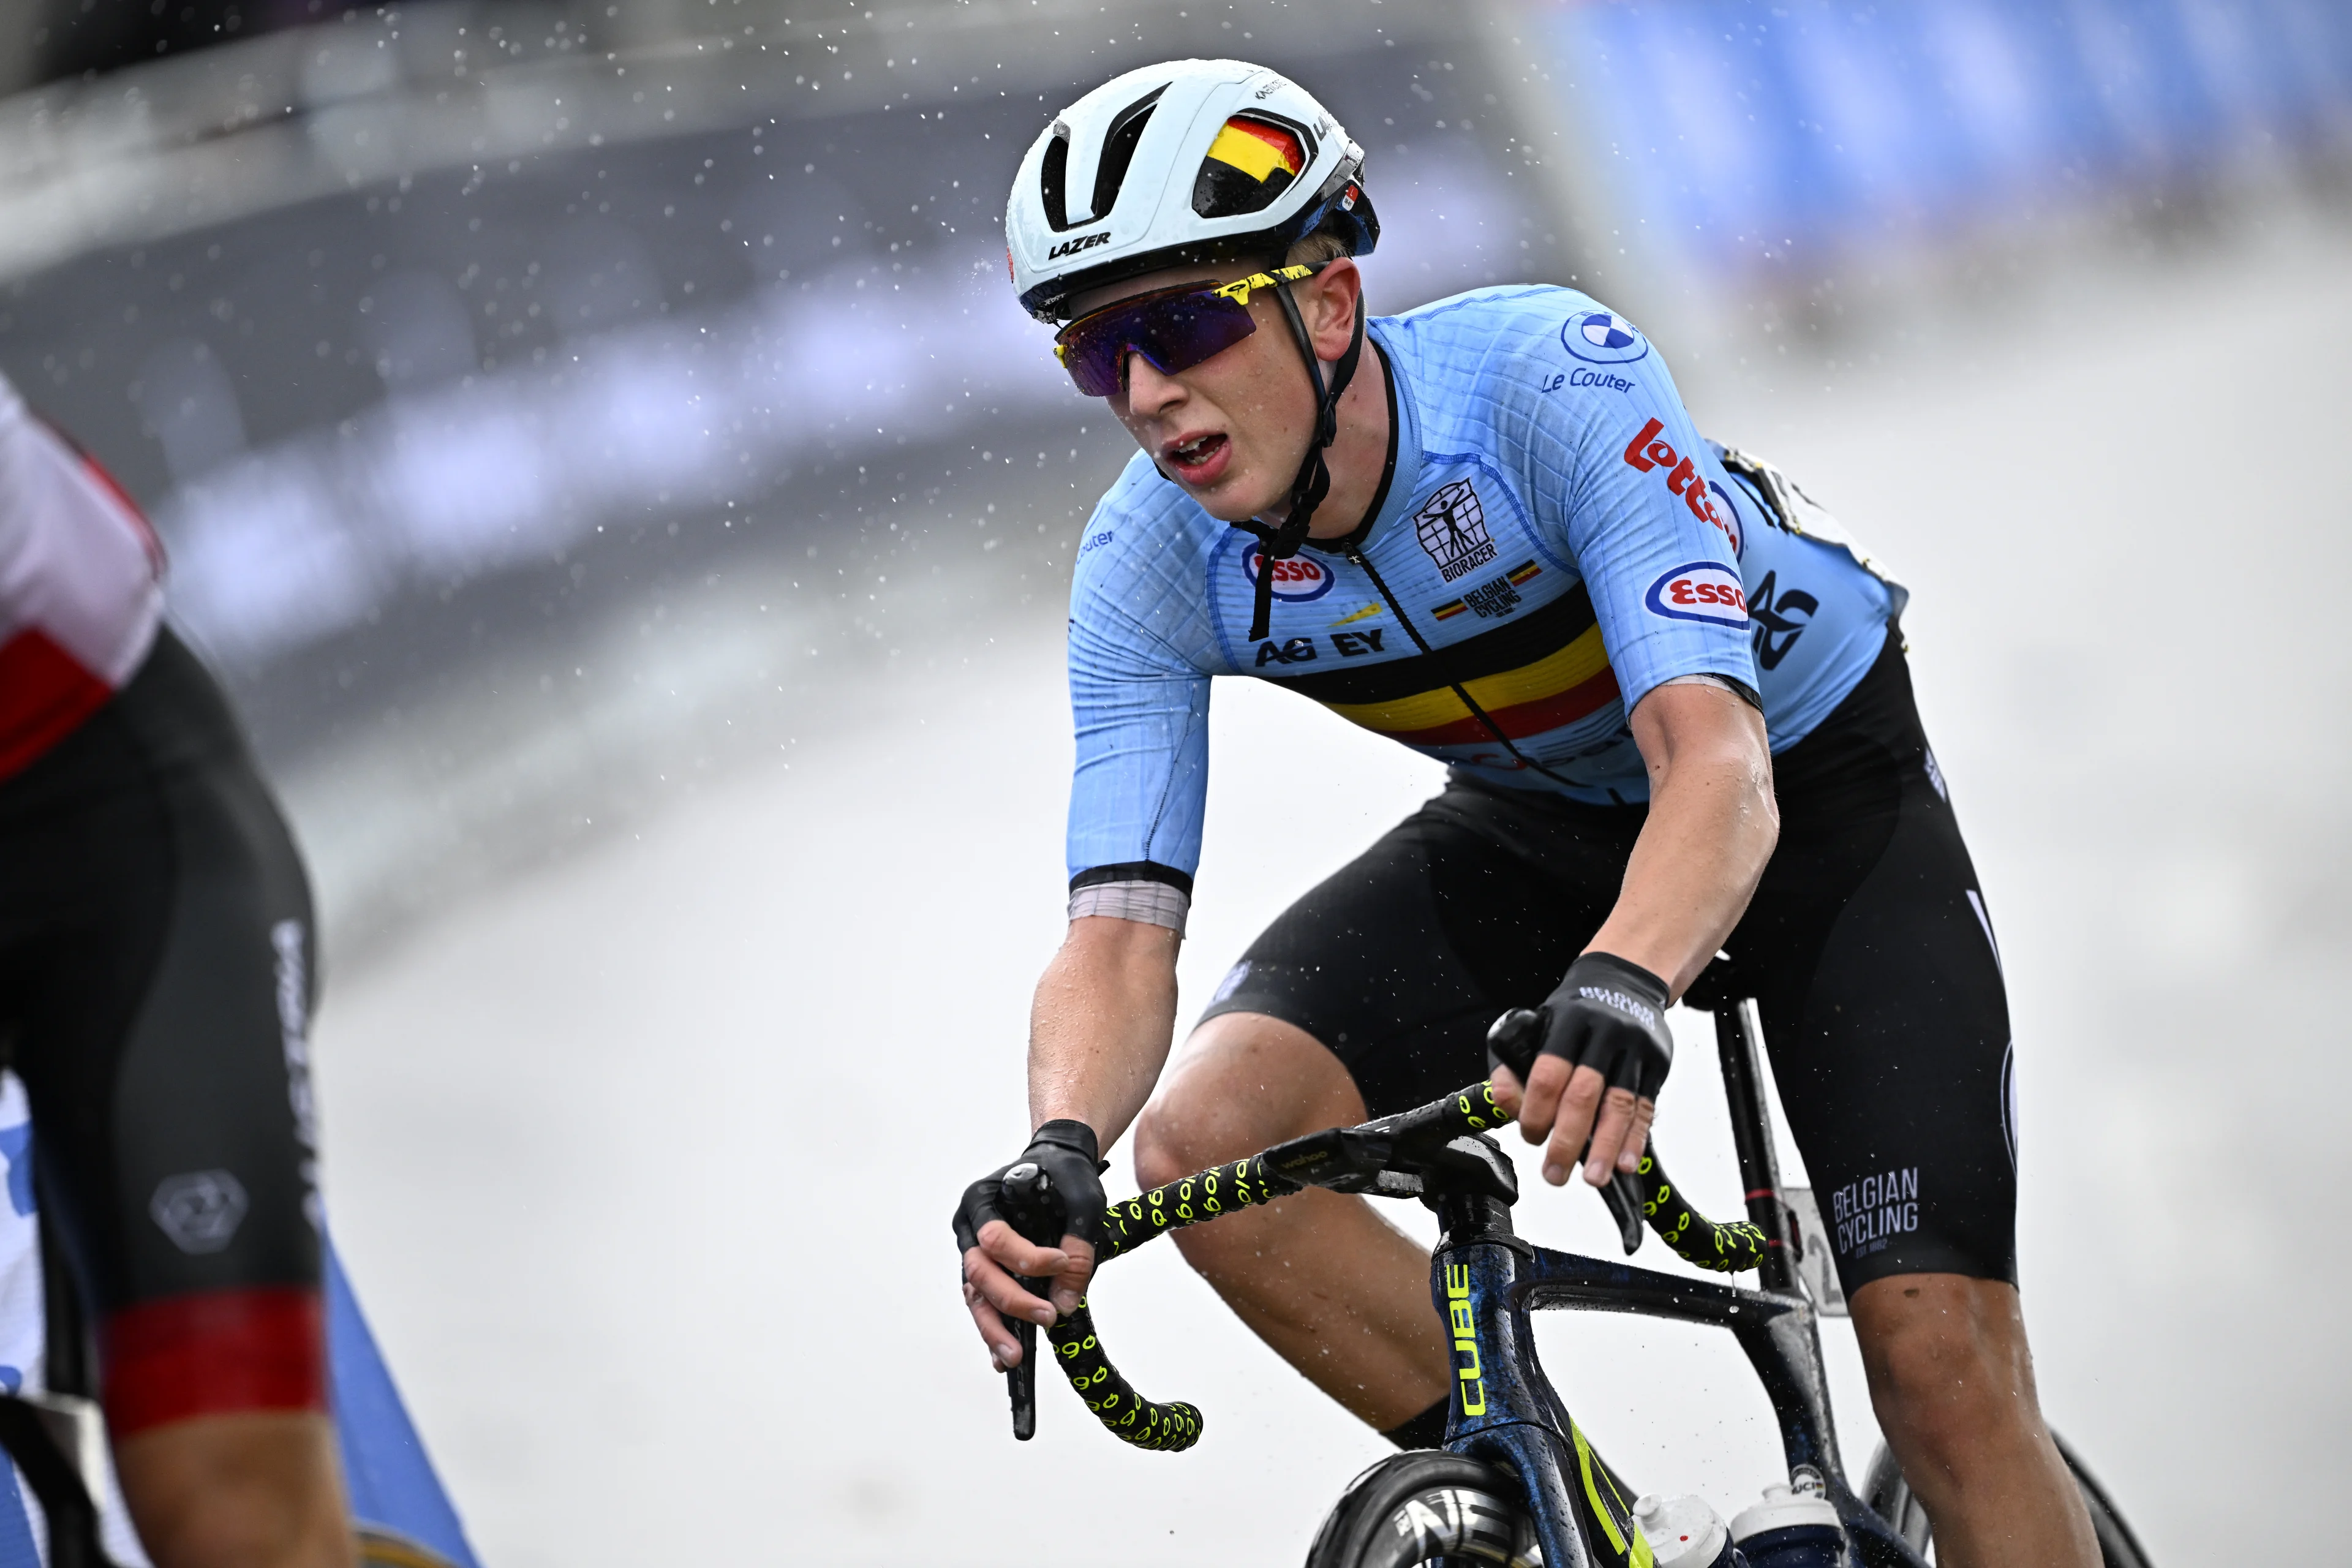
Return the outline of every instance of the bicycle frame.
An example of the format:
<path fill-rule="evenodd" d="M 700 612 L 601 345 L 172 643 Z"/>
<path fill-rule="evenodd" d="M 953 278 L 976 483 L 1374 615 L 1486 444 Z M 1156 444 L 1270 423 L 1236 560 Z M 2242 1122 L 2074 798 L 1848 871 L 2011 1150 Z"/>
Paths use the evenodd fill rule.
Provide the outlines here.
<path fill-rule="evenodd" d="M 1859 1558 L 1872 1568 L 1925 1568 L 1924 1561 L 1850 1488 L 1838 1454 L 1814 1307 L 1798 1284 L 1755 1056 L 1759 1029 L 1753 1000 L 1725 998 L 1715 1005 L 1717 1040 L 1750 1215 L 1769 1237 L 1762 1290 L 1750 1290 L 1532 1246 L 1517 1236 L 1510 1218 L 1516 1182 L 1485 1183 L 1427 1178 L 1423 1200 L 1438 1215 L 1443 1232 L 1432 1263 L 1432 1300 L 1453 1342 L 1456 1378 L 1444 1445 L 1449 1450 L 1501 1467 L 1521 1484 L 1547 1568 L 1592 1568 L 1587 1541 L 1609 1540 L 1625 1561 L 1631 1499 L 1616 1498 L 1608 1476 L 1541 1368 L 1533 1340 L 1531 1312 L 1548 1310 L 1611 1310 L 1728 1329 L 1747 1354 L 1774 1410 L 1792 1481 L 1816 1479 L 1844 1525 Z"/>

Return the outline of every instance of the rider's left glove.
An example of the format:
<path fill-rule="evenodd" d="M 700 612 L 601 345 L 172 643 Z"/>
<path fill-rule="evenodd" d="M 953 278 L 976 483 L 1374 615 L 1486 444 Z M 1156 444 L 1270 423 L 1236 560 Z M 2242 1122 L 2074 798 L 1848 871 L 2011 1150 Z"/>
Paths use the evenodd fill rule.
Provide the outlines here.
<path fill-rule="evenodd" d="M 1540 1051 L 1599 1071 L 1610 1088 L 1631 1089 L 1639 1099 L 1655 1100 L 1672 1062 L 1674 1040 L 1664 1019 L 1670 995 L 1665 982 L 1647 970 L 1605 952 L 1587 952 L 1576 960 L 1541 1010 L 1546 1029 Z"/>
<path fill-rule="evenodd" d="M 1055 1120 L 1039 1126 L 1021 1158 L 970 1184 L 954 1212 L 953 1226 L 960 1253 L 979 1246 L 978 1234 L 992 1220 L 1002 1220 L 1039 1246 L 1056 1247 L 1066 1234 L 1098 1248 L 1104 1234 L 1107 1203 L 1099 1177 L 1108 1163 L 1099 1159 L 1097 1136 L 1088 1125 L 1074 1120 Z M 1035 1166 L 1046 1178 L 1045 1213 L 1033 1213 L 1008 1200 L 1004 1180 L 1025 1164 Z"/>

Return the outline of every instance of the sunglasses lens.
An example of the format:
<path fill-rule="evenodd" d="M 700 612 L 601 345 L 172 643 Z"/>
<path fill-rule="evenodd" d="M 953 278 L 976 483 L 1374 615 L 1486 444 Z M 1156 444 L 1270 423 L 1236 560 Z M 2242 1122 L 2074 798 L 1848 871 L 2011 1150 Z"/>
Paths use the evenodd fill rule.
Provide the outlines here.
<path fill-rule="evenodd" d="M 1060 354 L 1079 391 L 1087 396 L 1108 397 L 1120 390 L 1127 354 L 1139 352 L 1163 374 L 1174 374 L 1196 365 L 1250 335 L 1255 328 L 1247 308 L 1202 288 L 1117 304 L 1070 324 L 1057 339 Z"/>

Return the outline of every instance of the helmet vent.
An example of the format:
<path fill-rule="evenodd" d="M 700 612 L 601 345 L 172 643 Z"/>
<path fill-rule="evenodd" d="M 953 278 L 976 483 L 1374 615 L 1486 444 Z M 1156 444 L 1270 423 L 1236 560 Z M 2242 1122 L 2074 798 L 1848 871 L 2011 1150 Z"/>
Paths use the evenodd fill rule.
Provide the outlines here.
<path fill-rule="evenodd" d="M 1154 107 L 1167 89 L 1165 84 L 1121 111 L 1113 121 L 1108 133 L 1097 172 L 1091 209 L 1093 219 L 1107 218 L 1116 202 Z"/>
<path fill-rule="evenodd" d="M 1046 147 L 1042 159 L 1040 174 L 1042 204 L 1048 225 L 1057 233 L 1070 227 L 1066 216 L 1066 183 L 1069 146 L 1067 132 L 1057 125 L 1055 134 Z"/>

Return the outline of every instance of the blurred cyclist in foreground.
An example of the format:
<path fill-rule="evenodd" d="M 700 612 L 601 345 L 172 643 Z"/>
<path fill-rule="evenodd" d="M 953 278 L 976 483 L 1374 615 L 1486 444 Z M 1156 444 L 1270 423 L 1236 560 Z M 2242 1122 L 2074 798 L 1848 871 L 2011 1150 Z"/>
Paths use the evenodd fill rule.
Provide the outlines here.
<path fill-rule="evenodd" d="M 955 1216 L 973 1321 L 999 1366 L 1021 1353 L 1000 1311 L 1045 1324 L 1077 1303 L 1102 1221 L 1098 1152 L 1135 1124 L 1137 1173 L 1147 1187 L 1315 1130 L 1407 1109 L 1483 1076 L 1486 1025 L 1505 1007 L 1543 1005 L 1547 1039 L 1527 1085 L 1495 1073 L 1553 1184 L 1634 1169 L 1673 1052 L 1665 1010 L 1723 947 L 1756 987 L 1791 1124 L 1829 1215 L 1879 1418 L 1953 1568 L 2095 1563 L 2090 1523 L 2039 1414 L 2015 1279 L 2013 1113 L 2006 999 L 1988 915 L 1913 701 L 1897 618 L 1907 596 L 1777 470 L 1699 437 L 1656 351 L 1633 325 L 1580 292 L 1551 287 L 1490 288 L 1369 323 L 1356 262 L 1379 238 L 1357 145 L 1312 96 L 1271 71 L 1231 61 L 1179 61 L 1129 73 L 1073 103 L 1030 148 L 1006 220 L 1013 282 L 1083 393 L 1105 398 L 1142 449 L 1092 514 L 1076 565 L 1068 641 L 1078 756 L 1069 818 L 1070 925 L 1033 1010 L 1028 1149 L 1065 1202 L 1060 1247 L 1031 1246 L 1002 1219 L 998 1171 L 970 1188 Z M 1445 790 L 1274 922 L 1227 974 L 1170 1074 L 1178 951 L 1200 851 L 1210 679 L 1223 674 L 1266 679 L 1448 764 Z M 1407 1448 L 1443 1441 L 1453 1362 L 1427 1302 L 1428 1257 L 1358 1198 L 1314 1190 L 1181 1236 L 1187 1258 L 1267 1343 L 1348 1409 Z M 1266 834 L 1346 795 L 1341 773 L 1260 781 L 1254 833 Z M 1051 1303 L 1022 1290 L 1013 1276 L 1050 1277 Z"/>
<path fill-rule="evenodd" d="M 158 1568 L 338 1568 L 355 1560 L 326 1403 L 317 1136 L 306 1052 L 315 969 L 310 896 L 296 848 L 215 683 L 162 620 L 161 550 L 122 492 L 0 382 L 0 1047 L 30 1096 L 43 1222 L 56 1227 L 95 1329 L 106 1417 L 123 1491 L 141 1538 Z"/>

